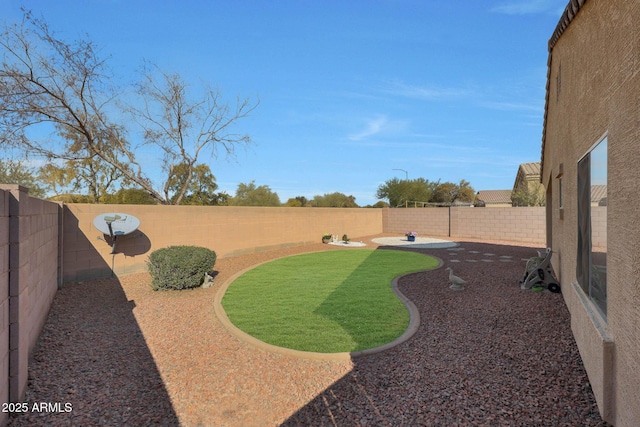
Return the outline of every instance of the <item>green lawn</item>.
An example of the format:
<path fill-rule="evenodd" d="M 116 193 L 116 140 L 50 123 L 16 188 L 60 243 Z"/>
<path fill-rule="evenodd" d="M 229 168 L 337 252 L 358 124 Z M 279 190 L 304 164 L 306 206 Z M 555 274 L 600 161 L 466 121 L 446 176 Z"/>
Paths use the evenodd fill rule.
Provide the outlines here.
<path fill-rule="evenodd" d="M 339 352 L 353 352 L 375 347 L 392 341 L 403 333 L 408 326 L 409 318 L 407 309 L 391 290 L 391 282 L 394 277 L 406 273 L 436 268 L 439 262 L 431 257 L 413 252 L 392 250 L 349 249 L 305 254 L 283 258 L 259 266 L 243 274 L 230 285 L 223 298 L 222 305 L 232 323 L 245 332 L 265 342 L 275 345 L 298 350 L 330 353 Z"/>

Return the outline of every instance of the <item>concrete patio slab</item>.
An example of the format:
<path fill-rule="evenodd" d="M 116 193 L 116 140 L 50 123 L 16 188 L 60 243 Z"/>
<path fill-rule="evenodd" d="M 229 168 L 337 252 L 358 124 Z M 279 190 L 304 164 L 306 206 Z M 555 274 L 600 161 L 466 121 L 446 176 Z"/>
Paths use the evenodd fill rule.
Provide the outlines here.
<path fill-rule="evenodd" d="M 459 246 L 459 244 L 455 242 L 447 240 L 427 237 L 416 237 L 414 241 L 408 241 L 406 237 L 381 237 L 372 239 L 372 242 L 386 246 L 394 246 L 409 247 L 419 249 L 437 249 L 454 248 Z"/>

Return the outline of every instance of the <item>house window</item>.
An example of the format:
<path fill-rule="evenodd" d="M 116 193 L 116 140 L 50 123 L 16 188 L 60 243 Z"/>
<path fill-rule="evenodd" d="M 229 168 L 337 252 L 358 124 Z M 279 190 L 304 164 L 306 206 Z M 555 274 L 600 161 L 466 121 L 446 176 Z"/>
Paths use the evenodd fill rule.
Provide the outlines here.
<path fill-rule="evenodd" d="M 558 174 L 555 176 L 558 181 L 557 187 L 558 189 L 557 193 L 558 199 L 559 219 L 563 219 L 564 215 L 563 196 L 563 163 L 560 163 L 558 169 Z"/>
<path fill-rule="evenodd" d="M 563 180 L 561 176 L 558 180 L 558 201 L 559 209 L 562 209 L 563 207 Z"/>
<path fill-rule="evenodd" d="M 605 138 L 595 145 L 578 163 L 578 242 L 576 276 L 579 284 L 589 298 L 605 317 L 607 312 L 607 288 L 606 284 L 607 272 L 606 256 L 607 252 L 607 139 Z"/>

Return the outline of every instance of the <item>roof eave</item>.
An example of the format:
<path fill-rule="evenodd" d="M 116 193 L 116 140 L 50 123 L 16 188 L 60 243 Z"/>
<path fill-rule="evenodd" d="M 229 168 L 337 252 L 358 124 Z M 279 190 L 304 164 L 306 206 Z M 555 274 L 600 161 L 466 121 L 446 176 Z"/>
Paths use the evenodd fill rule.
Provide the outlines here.
<path fill-rule="evenodd" d="M 552 56 L 552 52 L 555 45 L 581 8 L 588 0 L 570 0 L 563 13 L 548 43 L 547 78 L 545 92 L 545 103 L 543 119 L 542 142 L 541 151 L 540 172 L 540 181 L 542 182 L 543 176 L 542 172 L 544 165 L 544 152 L 546 140 L 546 129 L 549 99 L 550 80 Z"/>

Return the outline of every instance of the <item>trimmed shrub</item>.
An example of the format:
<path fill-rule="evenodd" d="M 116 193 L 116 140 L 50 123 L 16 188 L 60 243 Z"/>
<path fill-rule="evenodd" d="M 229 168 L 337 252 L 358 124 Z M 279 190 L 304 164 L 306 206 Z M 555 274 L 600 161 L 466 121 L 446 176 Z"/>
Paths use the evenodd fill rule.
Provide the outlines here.
<path fill-rule="evenodd" d="M 147 264 L 148 270 L 151 276 L 151 285 L 154 290 L 183 289 L 194 288 L 202 285 L 206 273 L 212 271 L 216 260 L 216 253 L 208 248 L 193 246 L 172 246 L 156 250 L 150 254 Z"/>

